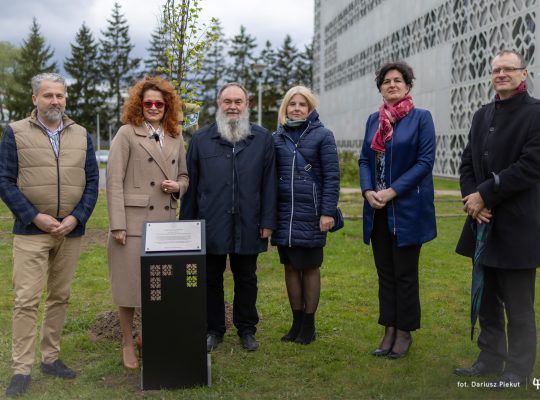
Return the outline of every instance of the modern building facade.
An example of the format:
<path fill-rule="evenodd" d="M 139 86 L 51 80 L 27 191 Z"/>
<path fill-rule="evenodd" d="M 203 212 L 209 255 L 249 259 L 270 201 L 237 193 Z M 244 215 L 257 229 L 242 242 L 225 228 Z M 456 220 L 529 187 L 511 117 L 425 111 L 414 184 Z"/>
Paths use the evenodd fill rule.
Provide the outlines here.
<path fill-rule="evenodd" d="M 340 149 L 358 152 L 364 135 L 365 123 L 369 114 L 377 110 L 382 101 L 374 81 L 376 69 L 385 61 L 404 60 L 414 68 L 416 79 L 411 95 L 417 107 L 429 109 L 433 113 L 437 134 L 437 152 L 434 173 L 439 176 L 456 177 L 462 152 L 474 111 L 494 97 L 490 82 L 490 60 L 496 52 L 502 49 L 516 49 L 526 58 L 530 75 L 528 85 L 530 94 L 540 97 L 540 35 L 535 34 L 540 12 L 540 0 L 315 0 L 314 87 L 320 98 L 319 112 L 326 126 L 333 130 Z"/>

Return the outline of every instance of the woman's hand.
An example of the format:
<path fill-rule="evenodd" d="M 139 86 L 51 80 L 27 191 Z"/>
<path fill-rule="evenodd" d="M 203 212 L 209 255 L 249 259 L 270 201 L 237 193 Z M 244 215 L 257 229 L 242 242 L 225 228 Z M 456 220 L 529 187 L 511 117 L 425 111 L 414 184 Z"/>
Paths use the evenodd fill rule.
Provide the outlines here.
<path fill-rule="evenodd" d="M 118 243 L 122 245 L 125 245 L 126 243 L 126 231 L 124 230 L 113 230 L 112 229 L 111 234 L 114 240 Z"/>
<path fill-rule="evenodd" d="M 173 193 L 177 193 L 180 191 L 180 187 L 178 183 L 178 182 L 171 180 L 165 180 L 161 182 L 161 189 L 166 193 L 172 194 Z"/>
<path fill-rule="evenodd" d="M 371 207 L 375 209 L 381 209 L 385 207 L 387 203 L 397 196 L 396 192 L 392 188 L 388 188 L 377 192 L 373 191 L 365 191 L 364 195 Z"/>
<path fill-rule="evenodd" d="M 382 209 L 385 205 L 385 204 L 380 197 L 377 192 L 369 190 L 371 191 L 365 191 L 364 195 L 371 207 L 375 209 Z"/>
<path fill-rule="evenodd" d="M 322 215 L 321 214 L 320 221 L 320 231 L 323 232 L 328 232 L 334 225 L 334 218 L 330 216 Z"/>
<path fill-rule="evenodd" d="M 397 196 L 397 193 L 391 187 L 377 192 L 377 194 L 381 200 L 385 205 L 390 201 Z"/>

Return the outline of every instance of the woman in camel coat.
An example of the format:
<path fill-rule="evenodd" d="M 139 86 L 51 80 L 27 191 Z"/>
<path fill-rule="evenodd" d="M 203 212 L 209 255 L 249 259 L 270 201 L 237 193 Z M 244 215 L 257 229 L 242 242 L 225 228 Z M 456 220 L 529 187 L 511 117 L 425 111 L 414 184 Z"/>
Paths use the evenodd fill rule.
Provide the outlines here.
<path fill-rule="evenodd" d="M 123 339 L 123 360 L 125 368 L 139 368 L 133 344 L 132 329 L 134 309 L 141 306 L 140 289 L 140 252 L 142 225 L 144 221 L 160 221 L 175 220 L 179 198 L 187 191 L 188 181 L 184 144 L 179 126 L 180 101 L 174 89 L 170 83 L 158 77 L 148 77 L 136 83 L 130 90 L 129 95 L 124 106 L 122 120 L 126 125 L 121 127 L 112 141 L 107 172 L 107 195 L 110 230 L 108 245 L 109 274 L 112 287 L 113 302 L 118 306 Z"/>

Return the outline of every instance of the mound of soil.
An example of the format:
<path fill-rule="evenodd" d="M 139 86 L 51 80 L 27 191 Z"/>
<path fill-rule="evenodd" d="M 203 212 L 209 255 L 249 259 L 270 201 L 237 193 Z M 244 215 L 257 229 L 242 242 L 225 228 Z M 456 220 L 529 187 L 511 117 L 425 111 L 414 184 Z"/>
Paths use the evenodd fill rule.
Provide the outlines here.
<path fill-rule="evenodd" d="M 90 329 L 89 335 L 91 340 L 95 341 L 104 339 L 116 341 L 121 341 L 121 334 L 119 318 L 117 311 L 106 311 L 97 315 L 93 324 Z M 141 329 L 141 317 L 140 312 L 136 311 L 134 316 L 133 331 L 132 329 L 133 338 L 137 336 Z M 225 302 L 225 320 L 227 329 L 231 328 L 232 324 L 232 304 Z"/>

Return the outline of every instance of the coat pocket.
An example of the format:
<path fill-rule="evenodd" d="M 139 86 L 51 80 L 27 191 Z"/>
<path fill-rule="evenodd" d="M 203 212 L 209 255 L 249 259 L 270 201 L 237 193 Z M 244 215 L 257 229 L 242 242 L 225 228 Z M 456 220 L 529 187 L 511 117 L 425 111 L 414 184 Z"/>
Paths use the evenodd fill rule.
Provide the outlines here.
<path fill-rule="evenodd" d="M 124 196 L 124 203 L 126 219 L 127 234 L 130 236 L 140 236 L 142 233 L 142 226 L 144 221 L 147 220 L 148 212 L 148 208 L 150 197 L 149 195 L 135 195 L 133 194 Z"/>

